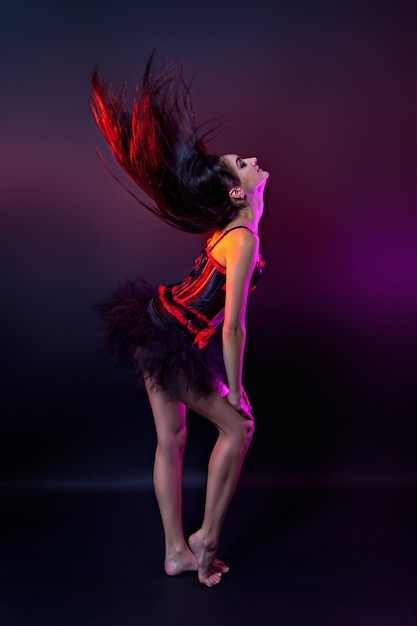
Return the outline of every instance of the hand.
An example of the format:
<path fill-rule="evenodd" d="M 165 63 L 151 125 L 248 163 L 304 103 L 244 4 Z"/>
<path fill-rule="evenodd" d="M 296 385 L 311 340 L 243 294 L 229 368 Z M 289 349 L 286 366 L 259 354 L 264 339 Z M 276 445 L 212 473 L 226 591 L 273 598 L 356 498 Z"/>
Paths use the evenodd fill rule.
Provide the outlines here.
<path fill-rule="evenodd" d="M 230 404 L 243 416 L 250 419 L 253 419 L 251 406 L 245 390 L 242 390 L 242 393 L 227 393 L 227 399 Z"/>

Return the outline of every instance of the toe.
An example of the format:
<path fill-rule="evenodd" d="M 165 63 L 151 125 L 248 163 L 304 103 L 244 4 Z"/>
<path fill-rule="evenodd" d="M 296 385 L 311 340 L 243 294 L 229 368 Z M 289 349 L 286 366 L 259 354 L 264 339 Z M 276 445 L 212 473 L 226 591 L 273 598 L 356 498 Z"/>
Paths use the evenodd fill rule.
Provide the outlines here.
<path fill-rule="evenodd" d="M 207 576 L 205 580 L 205 584 L 210 587 L 211 587 L 219 583 L 221 579 L 221 573 L 219 572 L 212 572 L 211 574 Z"/>

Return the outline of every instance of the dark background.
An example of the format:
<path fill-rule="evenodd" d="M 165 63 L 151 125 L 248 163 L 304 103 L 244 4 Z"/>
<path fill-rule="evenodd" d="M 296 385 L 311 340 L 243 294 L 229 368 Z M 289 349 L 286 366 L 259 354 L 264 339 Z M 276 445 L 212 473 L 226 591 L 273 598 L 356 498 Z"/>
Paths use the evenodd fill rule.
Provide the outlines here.
<path fill-rule="evenodd" d="M 191 80 L 197 121 L 228 115 L 228 128 L 212 142 L 213 151 L 255 156 L 271 174 L 265 193 L 265 211 L 260 230 L 265 272 L 249 303 L 246 383 L 258 424 L 244 470 L 245 475 L 296 481 L 411 481 L 416 475 L 417 224 L 416 9 L 413 2 L 221 2 L 199 3 L 87 2 L 15 2 L 3 10 L 0 24 L 1 110 L 1 353 L 2 374 L 0 463 L 4 484 L 104 484 L 150 480 L 155 439 L 148 403 L 132 372 L 108 363 L 99 335 L 99 322 L 91 306 L 110 292 L 126 277 L 142 274 L 155 284 L 182 279 L 202 246 L 204 239 L 175 231 L 146 213 L 104 170 L 95 152 L 97 145 L 112 162 L 89 110 L 89 76 L 95 64 L 106 78 L 116 81 L 127 79 L 132 89 L 154 47 L 159 60 L 183 61 L 186 80 Z M 189 420 L 190 441 L 186 456 L 186 476 L 190 481 L 203 474 L 214 431 L 193 413 Z"/>

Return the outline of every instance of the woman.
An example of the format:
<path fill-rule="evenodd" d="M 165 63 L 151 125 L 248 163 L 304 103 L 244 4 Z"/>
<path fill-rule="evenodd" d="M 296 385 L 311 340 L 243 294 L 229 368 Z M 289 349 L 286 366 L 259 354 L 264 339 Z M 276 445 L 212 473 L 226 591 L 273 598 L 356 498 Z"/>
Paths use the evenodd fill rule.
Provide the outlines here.
<path fill-rule="evenodd" d="M 153 479 L 165 537 L 165 571 L 169 576 L 196 569 L 200 583 L 211 588 L 229 568 L 216 557 L 222 527 L 254 430 L 254 422 L 249 401 L 242 384 L 243 361 L 245 344 L 245 316 L 248 293 L 254 287 L 263 265 L 259 252 L 258 226 L 263 212 L 263 191 L 269 174 L 260 168 L 255 157 L 243 158 L 235 154 L 219 156 L 207 153 L 204 141 L 209 133 L 201 134 L 195 124 L 189 89 L 182 77 L 181 66 L 154 72 L 152 55 L 145 70 L 142 89 L 137 88 L 131 107 L 126 104 L 126 85 L 111 90 L 94 70 L 92 78 L 91 106 L 96 122 L 109 144 L 117 162 L 154 204 L 148 204 L 137 198 L 141 204 L 163 220 L 184 231 L 211 235 L 188 277 L 175 285 L 161 285 L 157 291 L 142 279 L 128 281 L 98 307 L 102 315 L 104 336 L 113 358 L 129 360 L 143 376 L 155 422 L 157 441 Z M 186 407 L 212 422 L 218 430 L 218 436 L 209 460 L 205 509 L 201 527 L 185 541 L 182 524 L 182 464 L 186 435 Z"/>

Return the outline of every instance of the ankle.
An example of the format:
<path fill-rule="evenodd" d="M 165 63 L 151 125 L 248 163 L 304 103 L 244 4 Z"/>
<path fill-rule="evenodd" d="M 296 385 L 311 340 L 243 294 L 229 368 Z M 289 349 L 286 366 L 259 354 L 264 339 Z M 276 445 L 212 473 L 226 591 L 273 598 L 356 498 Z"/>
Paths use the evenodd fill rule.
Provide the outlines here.
<path fill-rule="evenodd" d="M 217 537 L 213 534 L 204 530 L 204 528 L 202 528 L 195 532 L 193 536 L 198 540 L 205 550 L 217 550 L 218 546 L 218 541 Z"/>
<path fill-rule="evenodd" d="M 188 548 L 188 547 L 184 539 L 184 542 L 179 543 L 171 544 L 166 547 L 166 553 L 171 555 L 174 556 L 183 554 Z"/>

